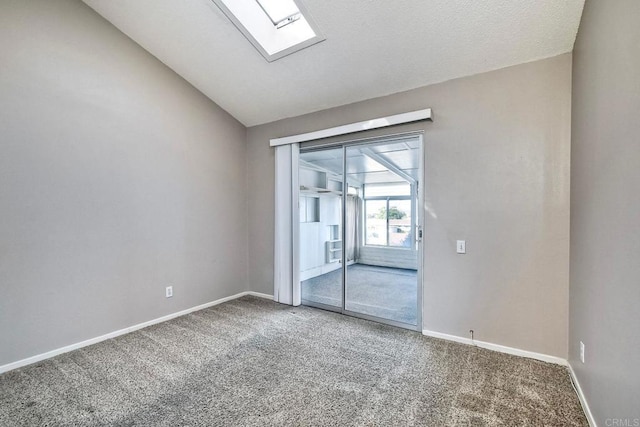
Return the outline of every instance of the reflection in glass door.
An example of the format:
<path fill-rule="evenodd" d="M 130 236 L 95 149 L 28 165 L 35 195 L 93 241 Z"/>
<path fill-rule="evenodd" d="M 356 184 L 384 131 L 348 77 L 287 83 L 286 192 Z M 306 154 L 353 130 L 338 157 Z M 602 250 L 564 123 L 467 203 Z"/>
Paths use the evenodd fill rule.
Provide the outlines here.
<path fill-rule="evenodd" d="M 343 306 L 342 239 L 342 227 L 343 147 L 332 149 L 299 153 L 299 181 L 300 235 L 299 251 L 301 294 L 303 304 L 314 305 L 325 308 L 337 308 L 341 310 Z"/>
<path fill-rule="evenodd" d="M 346 145 L 338 148 L 308 151 L 301 150 L 299 163 L 300 203 L 300 258 L 301 292 L 303 304 L 329 309 L 347 314 L 417 330 L 421 325 L 419 268 L 420 244 L 418 237 L 418 192 L 421 176 L 422 138 L 416 135 L 374 143 Z"/>

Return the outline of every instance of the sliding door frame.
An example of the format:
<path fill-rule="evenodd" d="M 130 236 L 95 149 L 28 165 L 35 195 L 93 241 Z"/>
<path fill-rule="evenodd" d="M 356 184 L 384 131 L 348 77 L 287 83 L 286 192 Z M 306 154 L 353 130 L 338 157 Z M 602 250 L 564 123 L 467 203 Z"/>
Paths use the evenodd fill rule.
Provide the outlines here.
<path fill-rule="evenodd" d="M 424 195 L 425 182 L 424 157 L 424 131 L 414 131 L 382 136 L 332 142 L 323 144 L 313 141 L 300 145 L 296 144 L 295 155 L 292 155 L 292 171 L 298 171 L 299 165 L 299 153 L 329 149 L 342 148 L 342 169 L 343 181 L 341 223 L 342 255 L 341 260 L 342 268 L 342 299 L 340 307 L 298 299 L 305 305 L 331 311 L 354 317 L 417 331 L 422 331 L 423 310 L 423 290 L 424 240 L 423 236 L 424 222 Z M 347 148 L 358 146 L 398 142 L 416 137 L 420 143 L 419 156 L 419 173 L 420 179 L 415 187 L 416 194 L 412 194 L 412 204 L 417 203 L 419 209 L 413 209 L 412 216 L 419 216 L 414 221 L 414 228 L 412 234 L 414 242 L 417 246 L 417 290 L 416 325 L 410 324 L 351 311 L 346 309 L 347 252 L 345 245 L 346 240 L 347 200 L 348 187 L 347 170 Z M 295 239 L 299 239 L 299 212 L 298 203 L 300 191 L 297 174 L 291 189 L 296 194 L 292 194 L 293 208 L 292 216 L 294 230 L 292 234 Z M 294 273 L 293 294 L 301 298 L 301 285 L 299 271 Z M 299 241 L 294 242 L 293 263 L 294 268 L 300 268 Z"/>

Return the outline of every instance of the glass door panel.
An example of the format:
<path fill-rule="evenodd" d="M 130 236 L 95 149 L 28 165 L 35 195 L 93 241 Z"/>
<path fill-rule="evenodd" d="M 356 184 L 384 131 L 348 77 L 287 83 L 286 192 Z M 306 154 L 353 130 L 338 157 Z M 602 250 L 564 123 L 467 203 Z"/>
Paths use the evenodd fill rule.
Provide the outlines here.
<path fill-rule="evenodd" d="M 299 252 L 302 304 L 343 311 L 342 231 L 343 147 L 338 148 L 301 152 L 299 156 L 299 213 L 300 219 L 299 240 Z"/>
<path fill-rule="evenodd" d="M 420 289 L 418 279 L 420 246 L 416 235 L 418 228 L 418 189 L 420 185 L 422 148 L 421 137 L 409 137 L 400 141 L 345 145 L 338 148 L 312 149 L 301 149 L 299 157 L 299 251 L 301 295 L 303 304 L 331 310 L 412 329 L 420 328 Z"/>
<path fill-rule="evenodd" d="M 421 150 L 419 143 L 410 144 L 406 142 L 388 143 L 346 146 L 345 151 L 346 157 L 345 168 L 349 191 L 345 198 L 345 250 L 347 254 L 345 278 L 345 312 L 407 325 L 418 326 L 418 248 L 415 235 L 416 219 L 412 213 L 416 212 Z"/>

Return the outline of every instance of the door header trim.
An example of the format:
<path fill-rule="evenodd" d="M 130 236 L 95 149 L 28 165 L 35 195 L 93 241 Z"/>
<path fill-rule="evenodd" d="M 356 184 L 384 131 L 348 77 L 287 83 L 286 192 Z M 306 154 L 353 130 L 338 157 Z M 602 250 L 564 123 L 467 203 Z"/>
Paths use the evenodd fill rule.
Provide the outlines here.
<path fill-rule="evenodd" d="M 314 140 L 349 134 L 364 131 L 388 127 L 403 124 L 421 121 L 433 121 L 431 108 L 425 109 L 378 118 L 368 120 L 339 126 L 295 135 L 271 139 L 270 144 L 271 147 L 306 142 Z"/>

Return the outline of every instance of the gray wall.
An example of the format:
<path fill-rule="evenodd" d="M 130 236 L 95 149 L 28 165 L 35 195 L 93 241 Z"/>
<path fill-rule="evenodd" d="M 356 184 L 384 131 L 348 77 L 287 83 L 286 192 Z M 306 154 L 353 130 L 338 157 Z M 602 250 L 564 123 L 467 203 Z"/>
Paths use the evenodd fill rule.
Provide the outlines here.
<path fill-rule="evenodd" d="M 637 425 L 640 420 L 640 306 L 640 166 L 640 3 L 636 0 L 587 1 L 575 46 L 573 68 L 573 102 L 571 168 L 571 246 L 570 329 L 570 361 L 599 425 Z M 585 344 L 585 365 L 579 361 L 579 341 Z M 637 424 L 612 424 L 628 418 Z"/>
<path fill-rule="evenodd" d="M 246 280 L 246 128 L 79 1 L 46 1 L 0 0 L 0 283 L 0 365 L 100 335 L 245 290 Z M 164 287 L 173 284 L 175 297 L 165 300 Z"/>
<path fill-rule="evenodd" d="M 567 358 L 569 258 L 569 187 L 571 54 L 565 55 L 521 65 L 255 127 L 248 129 L 249 235 L 249 282 L 255 291 L 273 293 L 274 150 L 269 147 L 269 139 L 428 107 L 434 108 L 435 122 L 386 129 L 385 133 L 416 129 L 425 129 L 426 189 L 426 231 L 424 298 L 424 329 L 466 337 L 470 328 L 476 329 L 476 339 Z M 467 255 L 455 255 L 455 239 L 467 239 Z"/>

